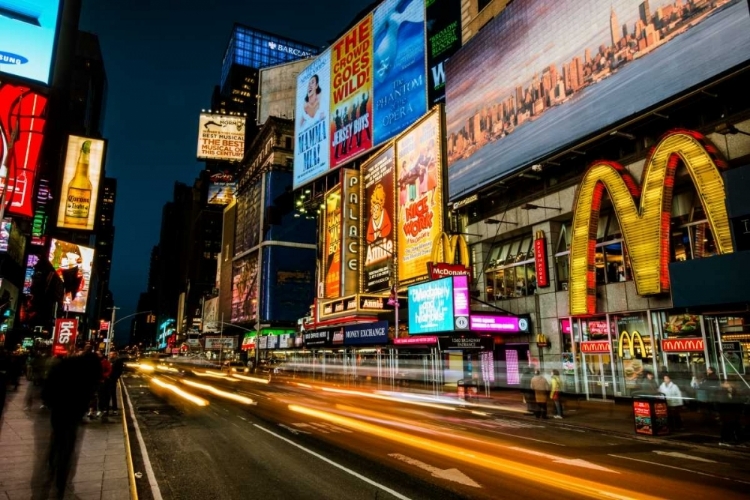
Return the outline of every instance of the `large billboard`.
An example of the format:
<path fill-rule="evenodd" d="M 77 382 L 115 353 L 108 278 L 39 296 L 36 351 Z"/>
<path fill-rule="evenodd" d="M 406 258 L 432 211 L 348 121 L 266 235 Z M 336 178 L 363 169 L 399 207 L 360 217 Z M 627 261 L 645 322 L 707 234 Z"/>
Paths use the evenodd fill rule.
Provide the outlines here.
<path fill-rule="evenodd" d="M 210 174 L 210 182 L 208 187 L 207 204 L 228 205 L 235 200 L 237 188 L 237 182 L 234 175 L 229 172 L 218 172 Z"/>
<path fill-rule="evenodd" d="M 400 284 L 408 284 L 428 278 L 428 264 L 430 260 L 433 243 L 443 230 L 443 197 L 442 190 L 443 160 L 440 150 L 440 128 L 441 116 L 438 111 L 433 111 L 409 131 L 396 140 L 396 170 L 398 205 L 397 228 L 398 279 Z"/>
<path fill-rule="evenodd" d="M 332 167 L 338 166 L 370 149 L 373 145 L 372 136 L 372 15 L 368 15 L 333 45 L 331 50 L 330 151 L 330 162 Z"/>
<path fill-rule="evenodd" d="M 295 129 L 294 186 L 299 186 L 325 173 L 329 167 L 329 124 L 330 70 L 331 52 L 327 51 L 309 64 L 306 69 L 300 72 L 297 83 Z"/>
<path fill-rule="evenodd" d="M 93 230 L 96 214 L 101 173 L 105 147 L 105 142 L 102 140 L 70 135 L 68 142 L 58 214 L 57 224 L 59 228 L 64 228 L 86 230 Z"/>
<path fill-rule="evenodd" d="M 461 48 L 462 43 L 461 8 L 461 0 L 425 0 L 426 7 L 428 83 L 428 102 L 432 105 L 445 101 L 445 64 L 450 57 Z"/>
<path fill-rule="evenodd" d="M 298 76 L 311 62 L 310 58 L 261 69 L 259 73 L 260 86 L 259 91 L 260 96 L 258 108 L 257 123 L 262 126 L 270 116 L 293 119 L 295 112 L 297 85 Z"/>
<path fill-rule="evenodd" d="M 50 83 L 59 18 L 60 0 L 0 0 L 0 72 L 10 75 L 36 81 L 46 85 Z"/>
<path fill-rule="evenodd" d="M 386 0 L 332 45 L 330 49 L 315 60 L 298 76 L 297 85 L 294 178 L 293 184 L 296 189 L 384 143 L 408 128 L 427 111 L 427 92 L 424 0 Z M 327 129 L 321 123 L 327 113 Z M 329 151 L 322 151 L 321 146 L 325 142 Z"/>
<path fill-rule="evenodd" d="M 427 112 L 425 72 L 425 7 L 424 0 L 386 0 L 375 9 L 373 16 L 373 71 L 374 83 L 373 88 L 374 102 L 373 145 L 382 143 L 403 131 Z"/>
<path fill-rule="evenodd" d="M 361 218 L 363 225 L 363 241 L 360 260 L 363 264 L 362 275 L 362 292 L 369 293 L 388 289 L 390 285 L 392 264 L 395 260 L 395 232 L 393 227 L 395 210 L 394 182 L 395 152 L 393 145 L 390 145 L 362 167 L 363 174 L 363 193 L 361 205 Z"/>
<path fill-rule="evenodd" d="M 201 113 L 199 119 L 199 128 L 197 152 L 197 159 L 203 160 L 241 161 L 244 155 L 246 118 L 242 116 L 228 115 L 212 113 Z"/>
<path fill-rule="evenodd" d="M 10 200 L 8 211 L 13 214 L 31 217 L 33 213 L 33 193 L 46 119 L 46 110 L 47 98 L 30 90 L 26 87 L 14 85 L 0 80 L 0 165 L 8 163 L 8 195 L 5 200 Z M 14 130 L 17 130 L 16 139 L 11 150 L 11 140 Z M 0 190 L 5 188 L 0 174 Z M 0 46 L 3 38 L 2 32 L 0 32 Z M 3 20 L 0 15 L 0 25 Z"/>
<path fill-rule="evenodd" d="M 339 185 L 327 193 L 325 200 L 324 226 L 324 250 L 323 254 L 324 294 L 325 298 L 336 298 L 341 296 L 341 283 L 342 279 L 341 272 L 342 214 L 341 185 Z"/>
<path fill-rule="evenodd" d="M 233 262 L 232 288 L 231 315 L 231 323 L 237 323 L 250 322 L 256 319 L 258 308 L 257 300 L 258 296 L 258 252 Z"/>
<path fill-rule="evenodd" d="M 446 101 L 450 198 L 454 199 L 498 178 L 507 175 L 589 135 L 677 95 L 730 69 L 745 64 L 750 58 L 750 15 L 746 0 L 675 2 L 671 0 L 617 0 L 610 2 L 591 0 L 515 0 L 491 21 L 447 63 Z"/>
<path fill-rule="evenodd" d="M 64 296 L 63 300 L 65 309 L 70 312 L 85 313 L 89 291 L 90 281 L 94 257 L 94 249 L 80 245 L 52 238 L 48 257 L 50 262 L 63 283 Z"/>
<path fill-rule="evenodd" d="M 409 335 L 436 333 L 452 331 L 465 331 L 470 329 L 470 299 L 467 276 L 454 276 L 412 286 L 408 288 Z"/>

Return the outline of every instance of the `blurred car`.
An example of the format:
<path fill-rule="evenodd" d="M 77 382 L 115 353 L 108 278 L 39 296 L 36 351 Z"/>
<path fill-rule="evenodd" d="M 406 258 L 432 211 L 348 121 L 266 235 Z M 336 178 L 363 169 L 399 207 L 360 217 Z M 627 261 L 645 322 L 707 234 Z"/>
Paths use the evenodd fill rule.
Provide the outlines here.
<path fill-rule="evenodd" d="M 225 361 L 223 364 L 223 368 L 226 369 L 232 373 L 249 373 L 249 368 L 243 363 L 239 361 Z"/>

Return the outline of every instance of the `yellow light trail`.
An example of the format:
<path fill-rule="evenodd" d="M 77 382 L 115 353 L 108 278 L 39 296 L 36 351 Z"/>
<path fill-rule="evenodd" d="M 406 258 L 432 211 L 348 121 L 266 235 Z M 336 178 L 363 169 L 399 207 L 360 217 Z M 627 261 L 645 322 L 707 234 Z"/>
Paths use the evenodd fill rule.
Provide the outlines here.
<path fill-rule="evenodd" d="M 163 365 L 158 365 L 157 364 L 156 369 L 160 371 L 175 372 L 179 372 L 179 370 L 173 367 L 171 367 Z"/>
<path fill-rule="evenodd" d="M 321 391 L 365 397 L 401 403 L 406 403 L 414 405 L 434 408 L 442 410 L 456 411 L 456 408 L 444 405 L 444 404 L 410 400 L 406 400 L 383 395 L 349 390 L 325 387 L 321 387 Z"/>
<path fill-rule="evenodd" d="M 210 377 L 219 379 L 232 382 L 238 382 L 238 380 L 233 379 L 222 373 L 212 372 L 204 372 L 206 373 L 201 372 L 193 371 L 194 374 L 201 377 Z"/>
<path fill-rule="evenodd" d="M 206 384 L 202 384 L 188 380 L 181 380 L 181 382 L 187 385 L 210 392 L 215 395 L 228 399 L 233 400 L 240 403 L 248 405 L 252 405 L 256 404 L 255 401 L 249 398 L 225 391 L 223 391 L 212 386 Z"/>
<path fill-rule="evenodd" d="M 638 492 L 633 492 L 620 488 L 599 484 L 593 481 L 577 478 L 564 474 L 520 463 L 480 452 L 467 450 L 461 447 L 447 444 L 403 432 L 390 429 L 323 411 L 296 405 L 288 405 L 291 411 L 327 421 L 399 443 L 404 444 L 449 458 L 462 461 L 472 466 L 480 466 L 499 473 L 511 475 L 526 480 L 531 480 L 545 485 L 572 492 L 591 498 L 628 500 L 635 499 L 654 500 L 658 498 Z"/>
<path fill-rule="evenodd" d="M 142 363 L 138 363 L 140 364 L 134 365 L 141 370 L 145 371 L 152 372 L 155 370 L 154 366 L 152 365 Z"/>
<path fill-rule="evenodd" d="M 157 385 L 172 392 L 182 398 L 193 403 L 198 406 L 208 406 L 209 402 L 204 399 L 187 392 L 172 384 L 166 383 L 159 379 L 155 377 L 150 381 Z"/>
<path fill-rule="evenodd" d="M 232 374 L 232 377 L 236 377 L 238 379 L 254 382 L 264 384 L 269 384 L 269 380 L 267 379 L 242 375 L 236 374 Z"/>

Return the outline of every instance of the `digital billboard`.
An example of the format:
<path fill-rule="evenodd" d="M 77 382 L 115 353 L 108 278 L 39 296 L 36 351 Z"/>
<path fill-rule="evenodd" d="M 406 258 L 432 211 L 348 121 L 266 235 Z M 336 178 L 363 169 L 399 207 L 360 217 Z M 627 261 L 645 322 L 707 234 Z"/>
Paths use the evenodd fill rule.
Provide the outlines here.
<path fill-rule="evenodd" d="M 36 81 L 46 85 L 50 83 L 59 18 L 60 0 L 0 0 L 0 72 L 10 75 Z"/>
<path fill-rule="evenodd" d="M 331 168 L 338 166 L 370 149 L 373 145 L 372 132 L 372 15 L 368 15 L 331 47 L 330 155 Z"/>
<path fill-rule="evenodd" d="M 268 245 L 262 249 L 264 277 L 261 281 L 261 315 L 264 321 L 271 323 L 278 322 L 295 322 L 299 318 L 309 314 L 310 306 L 314 299 L 315 283 L 315 249 L 290 247 L 278 245 Z"/>
<path fill-rule="evenodd" d="M 462 46 L 461 5 L 461 0 L 425 0 L 426 7 L 427 45 L 427 54 L 428 102 L 432 105 L 445 101 L 445 63 Z"/>
<path fill-rule="evenodd" d="M 80 245 L 52 238 L 48 259 L 63 283 L 64 296 L 63 300 L 65 309 L 70 312 L 85 313 L 89 291 L 90 281 L 94 257 L 94 249 Z"/>
<path fill-rule="evenodd" d="M 4 218 L 0 223 L 0 253 L 4 253 L 8 251 L 8 246 L 10 238 L 13 222 L 11 218 Z"/>
<path fill-rule="evenodd" d="M 310 58 L 292 62 L 261 69 L 259 73 L 259 92 L 260 96 L 257 117 L 257 122 L 260 127 L 265 123 L 269 116 L 293 119 L 295 112 L 297 85 L 298 76 L 311 62 Z"/>
<path fill-rule="evenodd" d="M 33 192 L 45 125 L 47 98 L 25 87 L 11 84 L 0 80 L 0 164 L 8 163 L 8 195 L 5 200 L 11 200 L 7 210 L 13 214 L 31 217 L 33 213 Z M 10 148 L 13 130 L 17 130 L 16 140 Z M 5 189 L 2 175 L 0 175 L 0 190 Z M 0 31 L 0 40 L 4 37 Z M 0 24 L 2 19 L 0 14 Z"/>
<path fill-rule="evenodd" d="M 327 51 L 311 62 L 307 68 L 300 72 L 297 81 L 295 131 L 294 178 L 293 185 L 297 187 L 325 173 L 329 167 L 329 110 L 331 82 L 330 78 L 331 52 Z"/>
<path fill-rule="evenodd" d="M 470 300 L 468 285 L 468 276 L 454 276 L 411 286 L 408 290 L 409 335 L 457 331 L 469 330 Z"/>
<path fill-rule="evenodd" d="M 341 296 L 341 254 L 342 232 L 342 210 L 341 187 L 340 185 L 328 192 L 325 199 L 324 234 L 325 239 L 323 256 L 324 260 L 323 264 L 324 268 L 324 296 L 327 298 L 336 298 Z"/>
<path fill-rule="evenodd" d="M 388 141 L 408 128 L 427 111 L 427 92 L 424 0 L 386 0 L 333 44 L 331 48 L 316 59 L 299 76 L 297 82 L 294 177 L 293 185 L 296 189 Z M 326 112 L 328 123 L 326 130 L 320 122 Z M 320 149 L 324 140 L 328 146 L 328 152 Z M 324 97 L 328 99 L 327 108 Z"/>
<path fill-rule="evenodd" d="M 258 297 L 258 254 L 256 253 L 233 262 L 231 313 L 231 322 L 236 323 L 248 322 L 255 320 L 258 309 L 257 299 Z"/>
<path fill-rule="evenodd" d="M 402 132 L 427 112 L 425 72 L 425 7 L 424 0 L 386 0 L 375 9 L 373 16 L 373 97 L 374 104 L 373 145 L 380 144 Z"/>
<path fill-rule="evenodd" d="M 541 159 L 547 155 L 586 136 L 642 111 L 748 61 L 750 57 L 750 15 L 746 0 L 679 2 L 671 0 L 618 0 L 611 2 L 592 0 L 516 0 L 510 4 L 452 57 L 446 66 L 446 110 L 450 198 L 455 198 Z"/>
<path fill-rule="evenodd" d="M 201 329 L 203 333 L 220 331 L 221 327 L 219 317 L 219 297 L 215 297 L 210 299 L 204 300 L 202 316 Z"/>
<path fill-rule="evenodd" d="M 237 183 L 235 177 L 231 173 L 225 172 L 218 172 L 210 175 L 210 182 L 208 188 L 208 197 L 207 195 L 208 204 L 228 205 L 235 199 L 237 188 Z"/>
<path fill-rule="evenodd" d="M 436 110 L 429 114 L 409 131 L 396 139 L 396 171 L 398 204 L 397 227 L 398 280 L 400 284 L 408 284 L 428 278 L 428 269 L 433 243 L 443 230 L 443 198 L 442 191 L 443 159 L 440 153 L 440 112 Z"/>
<path fill-rule="evenodd" d="M 102 167 L 104 156 L 105 142 L 101 140 L 71 135 L 68 140 L 67 151 L 64 169 L 57 223 L 59 228 L 64 228 L 86 230 L 93 230 L 95 221 Z"/>
<path fill-rule="evenodd" d="M 242 116 L 227 115 L 214 113 L 201 113 L 199 119 L 199 128 L 197 154 L 199 160 L 241 161 L 244 155 L 246 118 Z"/>
<path fill-rule="evenodd" d="M 363 194 L 361 202 L 361 214 L 363 243 L 361 247 L 362 283 L 363 292 L 370 293 L 388 289 L 390 285 L 392 264 L 395 260 L 395 232 L 393 227 L 395 210 L 394 182 L 395 152 L 393 145 L 390 145 L 362 167 L 363 177 Z"/>

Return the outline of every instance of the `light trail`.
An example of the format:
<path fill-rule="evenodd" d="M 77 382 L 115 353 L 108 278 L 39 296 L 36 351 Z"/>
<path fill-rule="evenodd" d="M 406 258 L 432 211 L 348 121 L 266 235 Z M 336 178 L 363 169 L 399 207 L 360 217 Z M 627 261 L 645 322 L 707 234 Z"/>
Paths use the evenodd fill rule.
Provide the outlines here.
<path fill-rule="evenodd" d="M 444 410 L 456 411 L 456 408 L 437 403 L 421 401 L 405 400 L 384 395 L 371 393 L 326 387 L 321 387 L 321 391 L 348 395 L 365 397 L 374 399 L 385 400 L 393 402 L 407 403 L 414 405 Z"/>
<path fill-rule="evenodd" d="M 529 480 L 591 498 L 627 500 L 636 499 L 652 500 L 658 498 L 639 492 L 633 492 L 621 488 L 599 484 L 593 481 L 578 478 L 565 474 L 520 463 L 497 456 L 479 452 L 417 436 L 407 433 L 356 420 L 351 418 L 297 405 L 288 405 L 291 411 L 330 422 L 395 442 L 401 445 L 408 445 L 429 452 L 466 463 L 471 466 L 480 466 L 499 473 L 511 475 L 525 480 Z"/>
<path fill-rule="evenodd" d="M 198 376 L 203 377 L 208 377 L 215 378 L 231 382 L 238 382 L 238 380 L 231 378 L 225 374 L 221 373 L 213 372 L 209 371 L 205 372 L 201 372 L 193 371 L 192 373 Z"/>
<path fill-rule="evenodd" d="M 158 386 L 168 390 L 172 392 L 178 396 L 198 406 L 208 406 L 209 402 L 204 399 L 187 392 L 172 384 L 166 383 L 159 379 L 155 377 L 150 381 Z"/>
<path fill-rule="evenodd" d="M 221 390 L 206 384 L 202 384 L 188 380 L 181 380 L 181 382 L 192 387 L 207 391 L 217 396 L 232 400 L 247 405 L 253 405 L 257 403 L 252 399 L 229 392 Z"/>
<path fill-rule="evenodd" d="M 257 377 L 253 377 L 242 375 L 236 374 L 236 373 L 231 375 L 231 376 L 242 380 L 254 382 L 264 384 L 269 384 L 270 381 L 267 379 Z"/>

